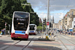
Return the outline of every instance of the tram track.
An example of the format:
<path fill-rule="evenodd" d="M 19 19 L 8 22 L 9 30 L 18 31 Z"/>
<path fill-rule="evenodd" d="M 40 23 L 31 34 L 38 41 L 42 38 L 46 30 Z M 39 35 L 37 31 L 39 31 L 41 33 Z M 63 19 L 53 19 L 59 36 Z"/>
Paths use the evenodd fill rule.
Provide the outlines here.
<path fill-rule="evenodd" d="M 57 37 L 58 39 L 61 43 L 66 49 L 67 50 L 69 50 L 65 44 L 63 43 L 61 39 Z"/>
<path fill-rule="evenodd" d="M 60 36 L 70 43 L 69 45 L 75 46 L 75 43 L 70 40 L 72 39 L 67 38 L 69 39 L 64 38 L 66 37 Z M 63 45 L 66 49 L 66 50 L 70 50 L 70 49 L 67 45 L 69 44 L 65 44 L 61 39 L 57 37 L 58 39 Z M 72 49 L 73 49 L 73 48 L 72 47 Z"/>
<path fill-rule="evenodd" d="M 29 41 L 30 42 L 26 44 L 28 45 L 26 45 L 21 49 L 24 50 L 29 46 L 29 45 L 34 38 L 33 38 Z"/>
<path fill-rule="evenodd" d="M 71 40 L 65 39 L 68 41 L 74 45 L 75 45 L 75 42 L 74 44 Z M 64 37 L 63 36 L 63 38 L 64 38 Z"/>
<path fill-rule="evenodd" d="M 21 40 L 20 40 L 15 43 L 11 45 L 5 47 L 1 50 L 6 50 L 11 47 L 16 45 L 17 44 L 21 42 Z M 22 46 L 22 49 L 20 50 L 25 50 L 29 45 L 34 38 L 34 36 L 26 45 Z"/>
<path fill-rule="evenodd" d="M 75 43 L 74 43 L 70 40 L 63 37 L 65 39 L 74 45 L 75 45 Z M 62 37 L 62 36 L 61 35 L 61 37 Z"/>
<path fill-rule="evenodd" d="M 74 45 L 75 45 L 75 43 L 70 40 L 63 37 L 65 39 Z"/>
<path fill-rule="evenodd" d="M 15 45 L 21 41 L 20 39 L 19 41 L 18 41 L 12 45 L 10 45 L 2 49 L 2 50 L 6 50 L 8 48 Z"/>

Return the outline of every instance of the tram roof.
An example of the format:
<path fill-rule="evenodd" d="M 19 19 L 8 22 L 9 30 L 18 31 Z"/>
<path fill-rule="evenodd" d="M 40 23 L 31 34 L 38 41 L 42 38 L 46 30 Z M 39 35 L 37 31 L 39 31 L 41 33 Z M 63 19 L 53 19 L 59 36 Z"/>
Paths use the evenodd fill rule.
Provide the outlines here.
<path fill-rule="evenodd" d="M 20 13 L 20 12 L 24 13 L 28 13 L 30 12 L 19 11 L 14 11 L 14 13 L 18 13 L 16 12 Z"/>

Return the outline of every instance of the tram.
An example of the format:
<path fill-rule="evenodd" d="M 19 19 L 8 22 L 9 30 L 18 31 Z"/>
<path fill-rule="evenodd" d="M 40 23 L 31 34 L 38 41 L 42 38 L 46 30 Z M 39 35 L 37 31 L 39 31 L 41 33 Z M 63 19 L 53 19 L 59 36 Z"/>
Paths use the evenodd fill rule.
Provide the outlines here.
<path fill-rule="evenodd" d="M 29 24 L 29 35 L 32 35 L 30 34 L 35 35 L 37 34 L 37 25 L 33 24 Z"/>
<path fill-rule="evenodd" d="M 16 38 L 21 39 L 28 39 L 29 34 L 29 30 L 30 18 L 30 13 L 26 12 L 19 11 L 15 11 L 13 12 L 12 23 L 11 34 L 11 38 L 14 39 Z"/>

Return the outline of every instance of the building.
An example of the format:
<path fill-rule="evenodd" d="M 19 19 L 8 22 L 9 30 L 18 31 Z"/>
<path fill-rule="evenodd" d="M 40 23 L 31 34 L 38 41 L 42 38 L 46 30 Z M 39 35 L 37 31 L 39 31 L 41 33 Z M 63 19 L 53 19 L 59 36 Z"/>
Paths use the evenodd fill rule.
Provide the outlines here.
<path fill-rule="evenodd" d="M 57 29 L 58 31 L 59 27 L 58 23 L 53 23 L 53 29 Z"/>
<path fill-rule="evenodd" d="M 42 21 L 40 17 L 39 19 L 39 23 L 42 23 Z"/>
<path fill-rule="evenodd" d="M 63 18 L 63 19 L 58 22 L 59 26 L 59 30 L 60 29 L 67 31 L 74 29 L 74 25 L 75 17 L 75 9 L 71 9 L 70 11 L 66 13 L 66 14 Z"/>

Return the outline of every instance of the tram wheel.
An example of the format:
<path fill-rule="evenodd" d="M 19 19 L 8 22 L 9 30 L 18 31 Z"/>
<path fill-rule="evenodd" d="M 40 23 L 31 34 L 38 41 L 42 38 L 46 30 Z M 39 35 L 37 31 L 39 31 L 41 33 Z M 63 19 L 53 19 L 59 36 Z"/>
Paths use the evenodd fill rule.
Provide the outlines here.
<path fill-rule="evenodd" d="M 15 38 L 10 38 L 13 40 L 15 40 Z"/>

